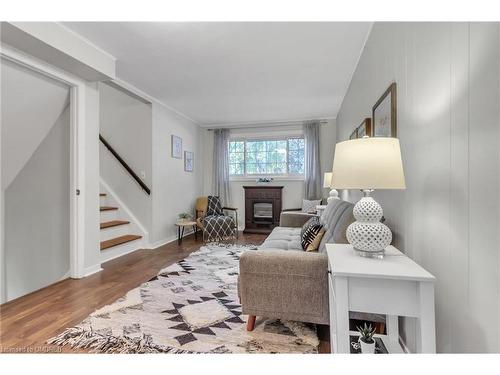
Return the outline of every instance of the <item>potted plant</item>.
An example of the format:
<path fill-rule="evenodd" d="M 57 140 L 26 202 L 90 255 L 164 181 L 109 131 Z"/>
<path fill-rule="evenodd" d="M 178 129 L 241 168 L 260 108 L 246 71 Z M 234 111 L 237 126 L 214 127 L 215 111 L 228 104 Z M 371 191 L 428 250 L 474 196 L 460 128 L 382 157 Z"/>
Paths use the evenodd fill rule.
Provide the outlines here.
<path fill-rule="evenodd" d="M 375 354 L 375 341 L 373 337 L 375 333 L 375 328 L 372 328 L 372 324 L 368 325 L 365 322 L 363 327 L 357 327 L 360 334 L 359 342 L 361 349 L 362 354 Z"/>
<path fill-rule="evenodd" d="M 183 212 L 185 213 L 180 213 L 178 216 L 180 221 L 189 221 L 191 217 L 191 215 L 190 214 Z"/>

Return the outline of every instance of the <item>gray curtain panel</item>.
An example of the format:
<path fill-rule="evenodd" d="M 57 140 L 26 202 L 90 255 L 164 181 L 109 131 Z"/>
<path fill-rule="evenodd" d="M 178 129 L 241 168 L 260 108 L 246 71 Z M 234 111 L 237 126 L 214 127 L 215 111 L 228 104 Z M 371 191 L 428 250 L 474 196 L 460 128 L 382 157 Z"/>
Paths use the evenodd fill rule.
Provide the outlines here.
<path fill-rule="evenodd" d="M 214 195 L 219 196 L 223 206 L 230 206 L 231 202 L 229 182 L 229 164 L 228 151 L 229 129 L 214 129 L 214 149 L 213 160 L 214 182 Z"/>
<path fill-rule="evenodd" d="M 310 200 L 317 199 L 321 199 L 322 194 L 321 189 L 320 149 L 319 141 L 320 137 L 320 120 L 315 120 L 304 123 L 303 127 L 305 143 L 305 166 L 304 170 L 305 174 L 305 179 L 304 198 Z"/>

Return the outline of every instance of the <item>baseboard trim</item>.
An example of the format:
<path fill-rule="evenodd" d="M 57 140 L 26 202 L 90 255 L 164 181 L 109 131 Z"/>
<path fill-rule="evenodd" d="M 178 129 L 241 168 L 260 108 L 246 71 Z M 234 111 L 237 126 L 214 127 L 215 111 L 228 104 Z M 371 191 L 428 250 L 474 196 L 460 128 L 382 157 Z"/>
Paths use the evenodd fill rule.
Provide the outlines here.
<path fill-rule="evenodd" d="M 103 270 L 101 267 L 101 264 L 98 264 L 91 266 L 84 269 L 84 276 L 82 277 L 87 277 L 99 272 Z"/>
<path fill-rule="evenodd" d="M 168 237 L 165 239 L 154 242 L 147 245 L 146 249 L 150 249 L 152 250 L 178 240 L 177 234 L 172 236 Z M 184 233 L 184 237 L 194 234 L 194 230 L 190 229 Z M 203 233 L 199 232 L 200 236 L 201 235 Z"/>

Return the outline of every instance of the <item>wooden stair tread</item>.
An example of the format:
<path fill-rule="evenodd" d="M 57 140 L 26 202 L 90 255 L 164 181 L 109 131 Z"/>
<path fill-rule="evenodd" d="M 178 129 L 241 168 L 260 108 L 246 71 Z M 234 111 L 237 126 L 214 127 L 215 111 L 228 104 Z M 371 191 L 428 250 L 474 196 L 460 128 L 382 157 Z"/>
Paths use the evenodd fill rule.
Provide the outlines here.
<path fill-rule="evenodd" d="M 100 211 L 105 211 L 118 210 L 118 207 L 102 206 L 100 207 Z"/>
<path fill-rule="evenodd" d="M 109 240 L 103 241 L 100 244 L 100 249 L 103 250 L 119 245 L 133 241 L 142 238 L 142 236 L 136 235 L 124 235 Z"/>
<path fill-rule="evenodd" d="M 117 220 L 111 220 L 113 221 L 109 221 L 100 223 L 100 229 L 110 228 L 113 227 L 127 224 L 131 223 L 129 221 Z"/>
<path fill-rule="evenodd" d="M 100 197 L 107 196 L 107 194 L 105 193 L 100 193 L 99 195 Z"/>

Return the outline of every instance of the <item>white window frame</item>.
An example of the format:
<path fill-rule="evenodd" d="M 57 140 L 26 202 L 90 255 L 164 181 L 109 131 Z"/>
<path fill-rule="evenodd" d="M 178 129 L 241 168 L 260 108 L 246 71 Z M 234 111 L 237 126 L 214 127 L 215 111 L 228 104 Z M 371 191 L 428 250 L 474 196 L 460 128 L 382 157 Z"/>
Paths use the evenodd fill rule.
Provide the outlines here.
<path fill-rule="evenodd" d="M 269 177 L 275 180 L 304 180 L 304 173 L 295 174 L 293 173 L 289 173 L 289 164 L 288 160 L 289 152 L 289 139 L 304 139 L 304 134 L 292 134 L 286 136 L 272 135 L 264 137 L 236 137 L 228 139 L 228 143 L 233 142 L 244 142 L 243 160 L 244 168 L 244 174 L 240 175 L 229 175 L 230 181 L 241 181 L 254 180 L 261 177 Z M 287 141 L 286 162 L 287 173 L 281 174 L 268 174 L 264 173 L 260 174 L 247 174 L 246 170 L 247 166 L 246 164 L 247 142 L 253 142 L 255 141 Z M 305 152 L 305 144 L 304 146 L 304 154 Z"/>

